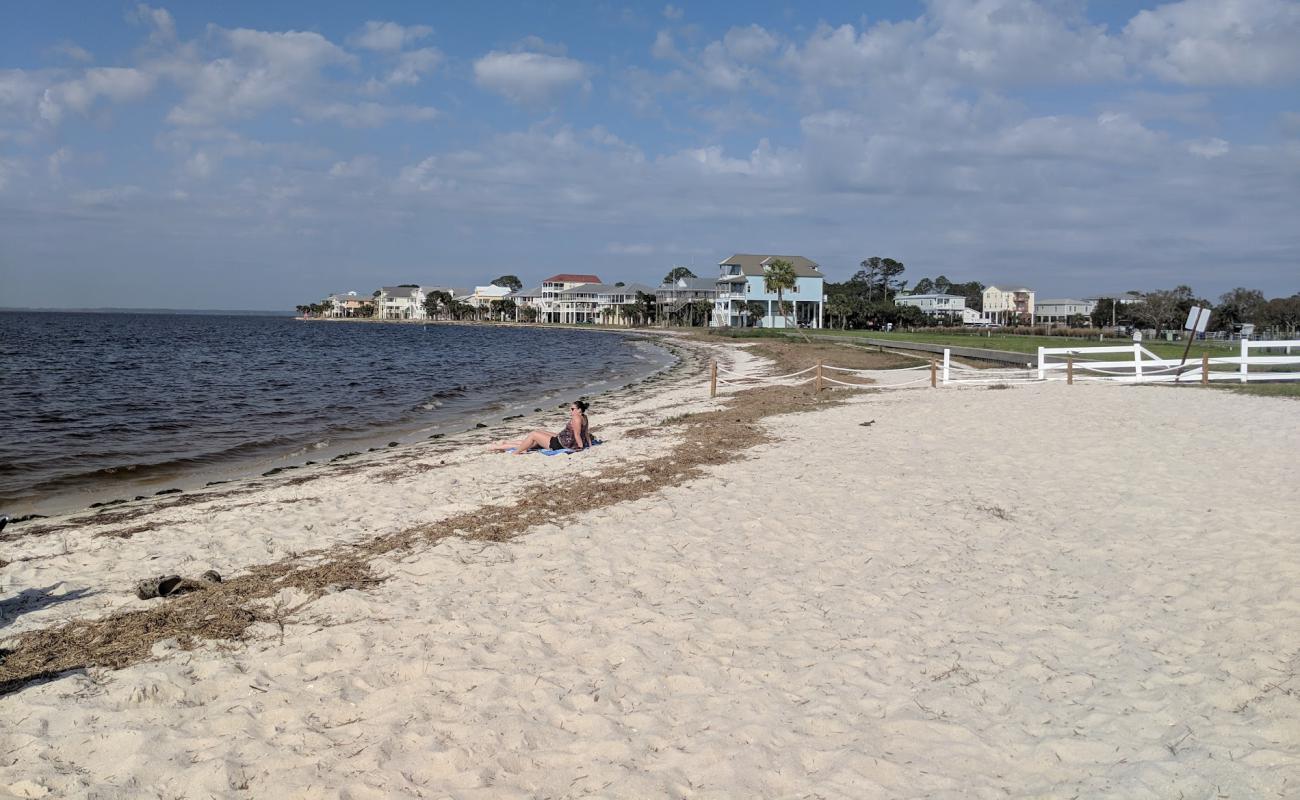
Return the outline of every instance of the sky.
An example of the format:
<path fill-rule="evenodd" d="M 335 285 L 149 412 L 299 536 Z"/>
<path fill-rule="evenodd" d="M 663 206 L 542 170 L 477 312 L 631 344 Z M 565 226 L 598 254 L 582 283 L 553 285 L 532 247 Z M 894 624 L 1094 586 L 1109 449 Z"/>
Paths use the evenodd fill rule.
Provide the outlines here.
<path fill-rule="evenodd" d="M 0 7 L 0 307 L 135 307 L 285 309 L 337 292 L 404 283 L 470 285 L 513 273 L 531 285 L 555 271 L 595 273 L 606 279 L 655 283 L 675 264 L 709 277 L 732 252 L 800 254 L 818 261 L 832 280 L 846 280 L 868 255 L 899 259 L 912 283 L 923 276 L 1029 285 L 1043 298 L 1189 286 L 1206 298 L 1243 285 L 1276 296 L 1300 292 L 1300 4 L 1293 0 L 1186 0 L 1170 3 L 992 0 L 845 3 L 391 2 L 77 2 L 53 0 Z"/>

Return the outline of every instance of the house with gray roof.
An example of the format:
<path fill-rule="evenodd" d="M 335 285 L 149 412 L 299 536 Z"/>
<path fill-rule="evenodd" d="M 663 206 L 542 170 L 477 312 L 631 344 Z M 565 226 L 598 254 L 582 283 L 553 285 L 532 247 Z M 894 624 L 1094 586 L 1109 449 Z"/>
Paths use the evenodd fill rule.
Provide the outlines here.
<path fill-rule="evenodd" d="M 1047 299 L 1035 302 L 1033 320 L 1035 324 L 1057 325 L 1070 323 L 1072 319 L 1084 318 L 1084 326 L 1091 326 L 1091 315 L 1097 306 L 1097 301 L 1093 299 L 1084 299 L 1061 298 L 1057 299 Z"/>
<path fill-rule="evenodd" d="M 424 294 L 419 286 L 386 286 L 380 288 L 374 299 L 376 307 L 376 316 L 380 319 L 392 319 L 399 320 L 422 319 L 424 315 Z"/>
<path fill-rule="evenodd" d="M 683 277 L 673 282 L 663 284 L 656 289 L 656 297 L 664 316 L 686 324 L 707 323 L 712 313 L 718 290 L 717 280 L 709 278 L 687 278 Z M 697 313 L 698 304 L 706 304 L 708 307 L 705 313 Z"/>
<path fill-rule="evenodd" d="M 736 254 L 719 263 L 720 274 L 716 282 L 716 293 L 711 327 L 739 327 L 752 326 L 778 328 L 788 327 L 792 322 L 799 327 L 822 328 L 824 319 L 825 279 L 817 263 L 803 256 L 789 255 Z M 765 278 L 773 262 L 781 260 L 791 264 L 795 275 L 795 287 L 782 293 L 789 310 L 783 311 L 778 304 L 778 293 L 767 291 Z"/>

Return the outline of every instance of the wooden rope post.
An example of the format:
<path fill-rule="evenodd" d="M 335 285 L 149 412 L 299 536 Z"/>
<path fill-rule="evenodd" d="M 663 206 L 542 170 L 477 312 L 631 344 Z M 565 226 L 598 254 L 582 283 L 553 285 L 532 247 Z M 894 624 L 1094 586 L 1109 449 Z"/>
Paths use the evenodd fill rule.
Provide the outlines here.
<path fill-rule="evenodd" d="M 938 368 L 936 360 L 932 359 L 931 361 L 930 380 L 932 388 L 937 388 L 937 376 Z"/>
<path fill-rule="evenodd" d="M 815 392 L 819 394 L 823 389 L 823 360 L 819 359 L 816 366 L 815 379 Z"/>
<path fill-rule="evenodd" d="M 717 390 L 718 366 L 716 361 L 711 361 L 710 392 L 710 398 L 716 398 Z"/>
<path fill-rule="evenodd" d="M 1200 381 L 1202 386 L 1208 386 L 1209 382 L 1209 358 L 1208 353 L 1203 353 L 1202 357 L 1201 374 L 1201 379 Z"/>
<path fill-rule="evenodd" d="M 1067 368 L 1067 385 L 1073 385 L 1074 379 L 1073 359 L 1072 355 L 1067 355 L 1067 360 L 1066 364 Z"/>

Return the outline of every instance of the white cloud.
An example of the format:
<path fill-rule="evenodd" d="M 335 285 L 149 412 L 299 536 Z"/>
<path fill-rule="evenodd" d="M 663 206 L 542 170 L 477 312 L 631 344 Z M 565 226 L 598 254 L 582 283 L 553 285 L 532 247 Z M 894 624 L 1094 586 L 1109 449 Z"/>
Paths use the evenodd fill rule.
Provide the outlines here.
<path fill-rule="evenodd" d="M 1177 83 L 1202 86 L 1275 84 L 1300 77 L 1300 4 L 1286 0 L 1186 0 L 1139 12 L 1125 27 L 1124 34 L 1133 51 L 1133 57 L 1158 77 Z"/>
<path fill-rule="evenodd" d="M 577 86 L 590 88 L 588 67 L 576 59 L 533 52 L 508 52 L 493 51 L 474 62 L 475 79 L 479 86 L 502 95 L 513 102 L 528 105 L 547 103 L 564 91 Z"/>
<path fill-rule="evenodd" d="M 63 166 L 71 161 L 72 157 L 72 151 L 66 147 L 61 147 L 47 157 L 47 172 L 51 180 L 57 182 L 62 179 L 62 170 Z"/>
<path fill-rule="evenodd" d="M 652 54 L 656 59 L 668 60 L 678 58 L 678 54 L 672 34 L 666 30 L 659 30 L 651 49 Z"/>
<path fill-rule="evenodd" d="M 360 155 L 346 161 L 338 161 L 331 166 L 328 173 L 331 178 L 340 178 L 345 179 L 370 177 L 376 174 L 377 160 L 374 156 L 366 155 Z"/>
<path fill-rule="evenodd" d="M 50 52 L 55 55 L 61 56 L 75 62 L 82 63 L 87 63 L 94 60 L 94 56 L 90 52 L 69 40 L 65 40 L 50 48 Z"/>
<path fill-rule="evenodd" d="M 206 151 L 197 151 L 184 163 L 184 171 L 190 176 L 201 180 L 210 177 L 216 168 L 218 160 Z"/>
<path fill-rule="evenodd" d="M 758 61 L 771 55 L 777 48 L 779 43 L 775 36 L 757 24 L 741 27 L 734 27 L 728 30 L 723 38 L 723 44 L 728 54 L 741 61 L 748 62 Z"/>
<path fill-rule="evenodd" d="M 22 165 L 17 159 L 9 159 L 0 157 L 0 191 L 4 191 L 12 181 L 24 173 Z"/>
<path fill-rule="evenodd" d="M 1195 155 L 1205 158 L 1216 158 L 1227 154 L 1230 150 L 1230 146 L 1228 142 L 1220 138 L 1215 137 L 1211 137 L 1206 139 L 1193 141 L 1187 144 L 1189 152 Z"/>
<path fill-rule="evenodd" d="M 434 31 L 431 27 L 423 25 L 404 26 L 388 21 L 367 21 L 363 27 L 349 38 L 349 42 L 356 47 L 379 51 L 396 52 L 411 44 L 431 35 Z"/>
<path fill-rule="evenodd" d="M 171 15 L 165 8 L 154 8 L 142 3 L 137 5 L 132 12 L 128 12 L 127 17 L 129 21 L 145 25 L 150 28 L 150 41 L 155 44 L 164 45 L 175 41 L 176 33 L 174 21 Z"/>
<path fill-rule="evenodd" d="M 188 58 L 169 62 L 164 67 L 175 80 L 187 89 L 187 96 L 168 113 L 168 122 L 181 125 L 208 125 L 225 119 L 246 117 L 274 107 L 293 107 L 320 91 L 324 71 L 332 66 L 353 64 L 354 58 L 319 34 L 299 31 L 275 32 L 237 29 L 217 32 L 219 37 L 229 48 L 231 55 L 204 62 Z"/>
<path fill-rule="evenodd" d="M 808 84 L 847 87 L 888 84 L 917 86 L 938 80 L 990 86 L 1008 86 L 1069 83 L 1096 83 L 1124 78 L 1126 67 L 1122 46 L 1101 27 L 1088 24 L 1079 17 L 1052 13 L 1053 8 L 1030 0 L 929 0 L 926 13 L 917 19 L 894 22 L 883 21 L 858 29 L 851 25 L 819 26 L 802 44 L 788 47 L 785 60 Z"/>
<path fill-rule="evenodd" d="M 10 117 L 21 119 L 27 118 L 38 101 L 46 84 L 33 73 L 19 69 L 0 70 L 0 120 Z"/>
<path fill-rule="evenodd" d="M 405 52 L 397 56 L 396 64 L 383 81 L 389 85 L 417 85 L 423 76 L 432 72 L 444 60 L 441 52 L 434 48 L 421 48 L 421 49 Z"/>
<path fill-rule="evenodd" d="M 81 205 L 102 208 L 115 208 L 123 206 L 132 198 L 142 194 L 142 189 L 134 184 L 113 187 L 79 191 L 72 195 L 73 200 Z"/>
<path fill-rule="evenodd" d="M 1007 85 L 1038 84 L 1049 82 L 1091 83 L 1122 78 L 1125 73 L 1125 61 L 1121 46 L 1107 34 L 1104 26 L 1088 24 L 1080 14 L 1072 14 L 1060 3 L 1046 4 L 1030 0 L 929 0 L 925 18 L 931 23 L 924 49 L 927 62 L 963 79 Z"/>
<path fill-rule="evenodd" d="M 100 67 L 86 70 L 80 78 L 56 84 L 44 91 L 38 104 L 39 116 L 50 124 L 58 125 L 66 111 L 83 114 L 87 113 L 98 99 L 105 98 L 112 102 L 126 102 L 139 100 L 151 92 L 156 81 L 153 75 L 134 68 Z"/>
<path fill-rule="evenodd" d="M 303 109 L 305 116 L 311 119 L 337 122 L 347 127 L 366 128 L 378 128 L 391 121 L 421 122 L 430 121 L 437 118 L 438 112 L 435 108 L 412 105 L 387 105 L 371 102 L 356 103 L 332 103 L 315 106 L 308 106 Z"/>

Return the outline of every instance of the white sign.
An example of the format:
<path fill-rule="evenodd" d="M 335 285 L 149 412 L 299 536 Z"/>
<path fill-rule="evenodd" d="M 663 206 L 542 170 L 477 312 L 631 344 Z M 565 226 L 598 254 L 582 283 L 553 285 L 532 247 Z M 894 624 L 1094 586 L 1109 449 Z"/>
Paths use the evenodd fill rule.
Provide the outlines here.
<path fill-rule="evenodd" d="M 1196 333 L 1202 333 L 1206 331 L 1207 326 L 1210 316 L 1210 309 L 1194 306 L 1189 309 L 1189 315 L 1184 325 L 1184 330 L 1193 331 Z"/>

